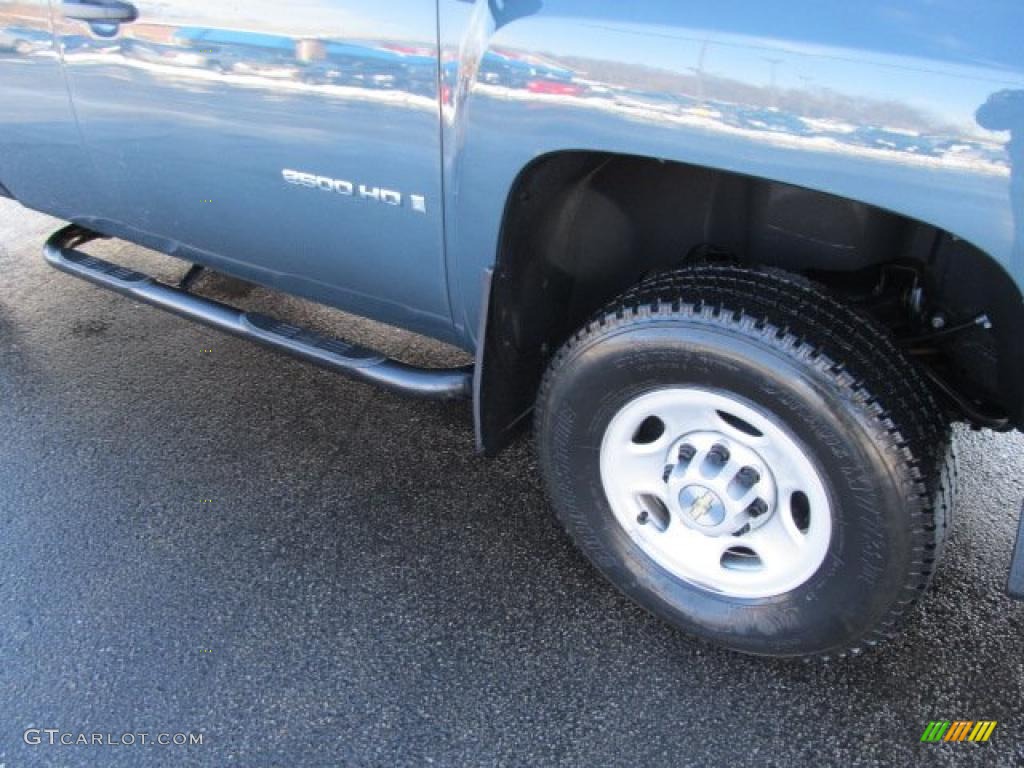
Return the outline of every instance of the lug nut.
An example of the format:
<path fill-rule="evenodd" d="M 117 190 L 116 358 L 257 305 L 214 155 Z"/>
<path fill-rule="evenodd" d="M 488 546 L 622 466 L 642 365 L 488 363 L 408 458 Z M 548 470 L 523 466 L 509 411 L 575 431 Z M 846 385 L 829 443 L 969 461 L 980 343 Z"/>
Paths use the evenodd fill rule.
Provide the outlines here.
<path fill-rule="evenodd" d="M 740 536 L 744 535 L 749 532 L 751 528 L 749 523 L 748 523 L 732 534 L 735 536 Z"/>
<path fill-rule="evenodd" d="M 746 511 L 751 518 L 756 518 L 761 516 L 768 512 L 768 505 L 763 499 L 757 498 L 749 505 Z"/>
<path fill-rule="evenodd" d="M 648 522 L 649 516 L 648 511 L 644 510 L 638 514 L 637 518 L 637 522 L 642 525 L 644 525 Z"/>
<path fill-rule="evenodd" d="M 678 455 L 679 462 L 688 462 L 692 460 L 696 453 L 696 448 L 689 444 L 684 444 L 679 448 Z"/>
<path fill-rule="evenodd" d="M 721 465 L 725 464 L 729 461 L 730 453 L 727 447 L 721 444 L 715 444 L 710 449 L 707 456 L 713 461 Z"/>
<path fill-rule="evenodd" d="M 753 467 L 749 466 L 745 466 L 740 469 L 736 476 L 738 482 L 748 487 L 751 487 L 760 481 L 760 473 Z"/>

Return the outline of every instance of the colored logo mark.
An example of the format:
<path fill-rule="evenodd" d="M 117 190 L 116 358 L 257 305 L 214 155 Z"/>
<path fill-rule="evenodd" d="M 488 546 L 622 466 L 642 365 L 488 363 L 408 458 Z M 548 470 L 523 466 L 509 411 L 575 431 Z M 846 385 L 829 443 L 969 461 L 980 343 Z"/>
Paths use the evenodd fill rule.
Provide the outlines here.
<path fill-rule="evenodd" d="M 981 742 L 987 742 L 995 729 L 998 721 L 930 721 L 920 739 L 921 742 L 960 742 L 964 741 Z"/>

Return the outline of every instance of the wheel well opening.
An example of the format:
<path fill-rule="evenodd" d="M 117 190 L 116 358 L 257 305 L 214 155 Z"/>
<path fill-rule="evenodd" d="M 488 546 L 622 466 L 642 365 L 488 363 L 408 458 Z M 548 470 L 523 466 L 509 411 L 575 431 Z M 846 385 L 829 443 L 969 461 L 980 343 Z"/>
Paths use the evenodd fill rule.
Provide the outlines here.
<path fill-rule="evenodd" d="M 508 199 L 492 286 L 484 347 L 482 401 L 478 405 L 483 449 L 492 454 L 504 445 L 529 411 L 548 358 L 601 306 L 650 275 L 691 263 L 719 260 L 788 270 L 815 280 L 881 321 L 939 380 L 956 416 L 988 426 L 1023 424 L 1024 350 L 1014 333 L 1024 322 L 1020 291 L 998 263 L 977 248 L 932 225 L 855 200 L 761 178 L 657 159 L 592 152 L 561 152 L 540 157 L 522 171 Z"/>

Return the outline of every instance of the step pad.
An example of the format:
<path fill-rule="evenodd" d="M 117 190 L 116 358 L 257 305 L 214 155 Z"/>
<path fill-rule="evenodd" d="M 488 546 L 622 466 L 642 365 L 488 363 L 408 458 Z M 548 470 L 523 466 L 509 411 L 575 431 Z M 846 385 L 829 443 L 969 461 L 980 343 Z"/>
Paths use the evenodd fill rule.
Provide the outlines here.
<path fill-rule="evenodd" d="M 149 276 L 126 267 L 119 266 L 79 251 L 69 250 L 65 255 L 66 259 L 84 268 L 123 282 L 138 282 L 148 280 Z"/>
<path fill-rule="evenodd" d="M 383 355 L 373 350 L 333 337 L 265 315 L 257 313 L 247 313 L 243 316 L 247 322 L 260 331 L 327 352 L 344 359 L 369 363 L 386 359 Z"/>

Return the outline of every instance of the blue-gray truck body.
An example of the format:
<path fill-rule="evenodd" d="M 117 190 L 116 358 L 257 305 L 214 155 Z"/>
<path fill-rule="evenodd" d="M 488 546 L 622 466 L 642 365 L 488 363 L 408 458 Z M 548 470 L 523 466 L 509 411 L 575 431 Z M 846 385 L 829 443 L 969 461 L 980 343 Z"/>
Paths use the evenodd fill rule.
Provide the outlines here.
<path fill-rule="evenodd" d="M 251 279 L 474 348 L 480 319 L 482 274 L 496 262 L 503 217 L 517 178 L 537 157 L 580 150 L 622 153 L 741 173 L 844 196 L 935 225 L 979 247 L 1019 284 L 1024 278 L 1019 201 L 1024 103 L 1020 96 L 989 104 L 1001 92 L 1024 90 L 1024 54 L 1012 33 L 1024 16 L 1015 2 L 985 2 L 980 9 L 953 2 L 785 3 L 589 2 L 562 0 L 499 4 L 512 18 L 499 20 L 488 3 L 418 0 L 243 4 L 138 1 L 138 18 L 101 37 L 87 22 L 66 17 L 58 0 L 0 3 L 6 50 L 0 70 L 0 182 L 25 205 Z M 284 168 L 425 198 L 425 212 L 285 184 Z"/>

